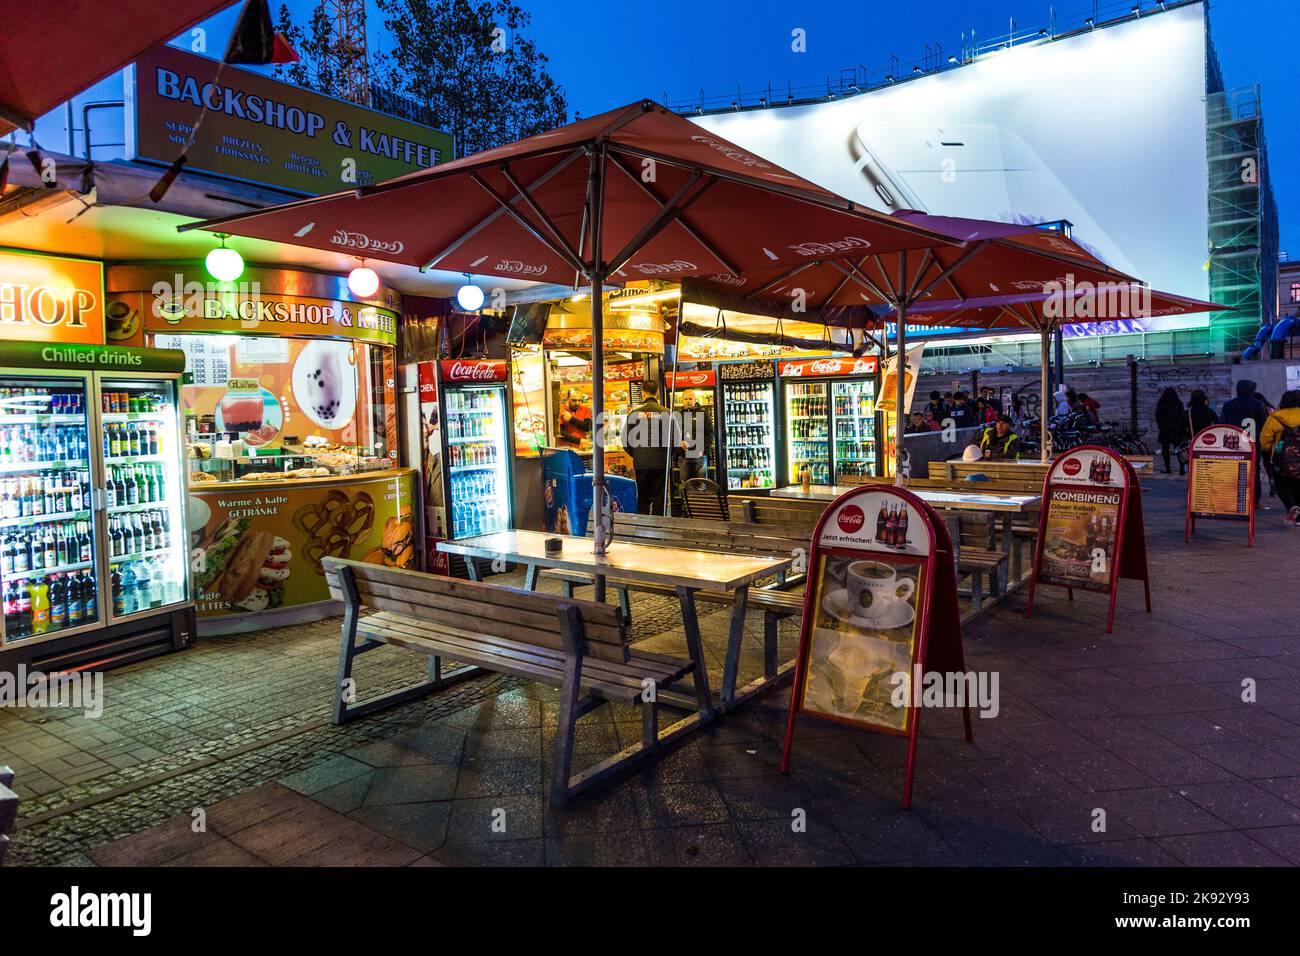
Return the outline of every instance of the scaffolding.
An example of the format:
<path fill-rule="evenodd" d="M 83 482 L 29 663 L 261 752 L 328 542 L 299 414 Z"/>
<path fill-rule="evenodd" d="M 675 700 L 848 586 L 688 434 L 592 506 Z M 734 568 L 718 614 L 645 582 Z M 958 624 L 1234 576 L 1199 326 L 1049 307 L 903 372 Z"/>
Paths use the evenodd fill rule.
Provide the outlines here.
<path fill-rule="evenodd" d="M 1272 324 L 1276 318 L 1276 272 L 1278 237 L 1277 210 L 1270 183 L 1259 88 L 1255 86 L 1208 93 L 1206 101 L 1208 181 L 1208 259 L 1210 300 L 1236 308 L 1236 312 L 1212 313 L 1211 324 L 1223 334 L 1225 352 L 1238 352 L 1251 343 L 1261 324 Z"/>
<path fill-rule="evenodd" d="M 371 106 L 371 97 L 366 30 L 366 17 L 365 0 L 322 0 L 322 12 L 330 27 L 329 46 L 325 56 L 330 70 L 338 79 L 338 95 L 346 100 L 366 106 Z"/>

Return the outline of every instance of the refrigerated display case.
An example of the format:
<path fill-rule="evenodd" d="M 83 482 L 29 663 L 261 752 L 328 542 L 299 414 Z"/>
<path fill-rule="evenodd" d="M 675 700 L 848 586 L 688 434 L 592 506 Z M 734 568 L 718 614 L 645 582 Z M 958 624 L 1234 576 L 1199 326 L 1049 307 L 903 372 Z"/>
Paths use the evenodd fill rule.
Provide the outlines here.
<path fill-rule="evenodd" d="M 807 466 L 813 484 L 837 484 L 842 478 L 875 475 L 880 455 L 875 403 L 878 386 L 878 362 L 875 356 L 781 361 L 777 367 L 783 384 L 787 454 L 786 480 L 791 484 L 799 483 L 803 469 Z"/>
<path fill-rule="evenodd" d="M 24 347 L 7 343 L 0 375 L 0 587 L 3 591 L 3 628 L 0 632 L 0 664 L 23 662 L 53 670 L 83 665 L 112 666 L 186 645 L 192 641 L 194 614 L 190 591 L 181 426 L 177 405 L 182 355 L 165 351 L 94 346 Z M 106 370 L 129 367 L 129 374 Z"/>
<path fill-rule="evenodd" d="M 448 526 L 452 537 L 456 539 L 513 528 L 513 491 L 511 485 L 513 444 L 509 429 L 508 363 L 494 360 L 453 360 L 440 362 L 440 395 L 442 406 L 443 471 L 446 477 L 446 500 L 449 504 Z"/>
<path fill-rule="evenodd" d="M 800 482 L 805 468 L 814 484 L 830 484 L 831 469 L 828 390 L 830 385 L 826 382 L 786 381 L 783 386 L 786 421 L 787 465 L 786 481 L 791 484 Z"/>
<path fill-rule="evenodd" d="M 684 439 L 693 446 L 687 449 L 688 454 L 676 456 L 671 475 L 671 498 L 674 503 L 674 513 L 680 513 L 678 505 L 683 495 L 683 481 L 698 477 L 718 481 L 717 440 L 718 431 L 717 414 L 716 373 L 710 369 L 698 370 L 683 370 L 665 373 L 665 388 L 674 412 L 680 416 Z"/>
<path fill-rule="evenodd" d="M 778 466 L 777 426 L 774 366 L 765 360 L 733 363 L 720 363 L 717 368 L 723 406 L 720 472 L 725 471 L 727 489 L 769 489 L 775 486 Z"/>
<path fill-rule="evenodd" d="M 876 475 L 878 459 L 874 379 L 834 381 L 832 386 L 833 477 L 832 484 L 839 484 L 843 477 Z"/>

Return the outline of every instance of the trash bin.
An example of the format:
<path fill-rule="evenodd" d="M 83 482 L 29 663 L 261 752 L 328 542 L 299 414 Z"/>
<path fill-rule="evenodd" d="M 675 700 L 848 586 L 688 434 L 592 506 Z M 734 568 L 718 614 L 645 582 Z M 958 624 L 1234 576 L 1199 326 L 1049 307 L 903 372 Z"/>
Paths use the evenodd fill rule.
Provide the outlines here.
<path fill-rule="evenodd" d="M 546 532 L 585 536 L 593 502 L 592 473 L 585 470 L 581 457 L 571 450 L 548 447 L 542 449 L 542 470 Z M 605 479 L 614 511 L 637 512 L 636 484 L 634 480 L 618 476 L 606 475 Z"/>

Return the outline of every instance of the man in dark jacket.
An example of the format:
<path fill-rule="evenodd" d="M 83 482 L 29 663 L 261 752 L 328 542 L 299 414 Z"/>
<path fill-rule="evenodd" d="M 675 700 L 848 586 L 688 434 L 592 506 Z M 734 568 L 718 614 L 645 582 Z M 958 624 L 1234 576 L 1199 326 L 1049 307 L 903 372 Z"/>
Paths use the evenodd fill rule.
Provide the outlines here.
<path fill-rule="evenodd" d="M 1254 397 L 1257 390 L 1257 382 L 1241 378 L 1236 385 L 1236 397 L 1223 405 L 1219 423 L 1237 426 L 1248 430 L 1253 442 L 1257 443 L 1269 413 L 1263 402 Z M 1258 506 L 1262 507 L 1260 467 L 1255 468 L 1255 499 Z"/>
<path fill-rule="evenodd" d="M 670 411 L 658 401 L 659 388 L 657 381 L 642 382 L 643 401 L 629 411 L 624 423 L 621 436 L 623 447 L 632 457 L 637 486 L 638 514 L 663 514 L 666 469 L 669 465 L 671 452 L 681 444 L 681 429 Z"/>

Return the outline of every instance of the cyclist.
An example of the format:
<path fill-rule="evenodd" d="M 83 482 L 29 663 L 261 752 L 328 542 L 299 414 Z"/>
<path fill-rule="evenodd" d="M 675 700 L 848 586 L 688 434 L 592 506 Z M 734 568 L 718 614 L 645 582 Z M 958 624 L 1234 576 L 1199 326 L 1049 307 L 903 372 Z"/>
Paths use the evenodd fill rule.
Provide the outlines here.
<path fill-rule="evenodd" d="M 985 460 L 1019 460 L 1021 457 L 1019 436 L 1012 430 L 1012 419 L 1004 414 L 998 417 L 995 423 L 983 431 L 979 447 Z"/>

